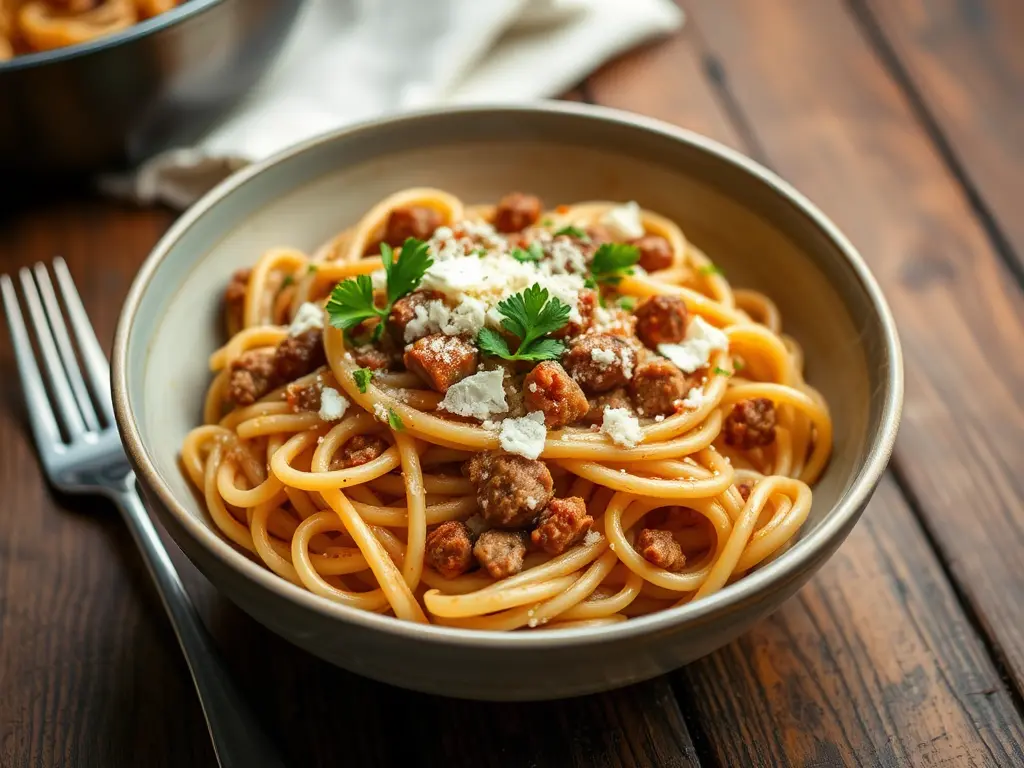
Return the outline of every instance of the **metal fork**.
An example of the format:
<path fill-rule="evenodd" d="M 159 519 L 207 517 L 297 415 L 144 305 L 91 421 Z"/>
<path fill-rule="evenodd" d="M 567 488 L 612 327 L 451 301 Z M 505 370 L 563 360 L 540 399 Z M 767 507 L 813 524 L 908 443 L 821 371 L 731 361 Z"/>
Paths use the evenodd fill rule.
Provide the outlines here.
<path fill-rule="evenodd" d="M 188 664 L 197 691 L 219 765 L 225 768 L 283 768 L 284 764 L 231 681 L 222 660 L 195 609 L 139 497 L 132 472 L 115 427 L 109 380 L 109 365 L 92 328 L 64 260 L 58 257 L 52 264 L 86 375 L 80 370 L 62 310 L 46 267 L 41 263 L 20 270 L 20 283 L 41 359 L 37 362 L 11 277 L 0 275 L 0 287 L 35 441 L 47 477 L 55 487 L 67 493 L 104 495 L 118 506 L 152 576 Z M 47 375 L 45 381 L 40 372 L 40 362 Z"/>

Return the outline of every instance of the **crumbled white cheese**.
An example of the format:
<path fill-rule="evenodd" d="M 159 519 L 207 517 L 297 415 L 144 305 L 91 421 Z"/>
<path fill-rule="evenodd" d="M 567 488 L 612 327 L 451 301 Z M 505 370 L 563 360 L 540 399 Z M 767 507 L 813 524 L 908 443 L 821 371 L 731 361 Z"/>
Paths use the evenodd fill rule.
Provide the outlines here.
<path fill-rule="evenodd" d="M 532 511 L 536 509 L 538 501 L 535 497 L 530 496 L 525 499 L 526 507 Z"/>
<path fill-rule="evenodd" d="M 602 538 L 601 534 L 595 530 L 589 530 L 583 539 L 583 544 L 586 546 L 592 546 L 598 543 Z"/>
<path fill-rule="evenodd" d="M 447 391 L 439 406 L 443 410 L 458 415 L 472 417 L 482 421 L 496 414 L 503 413 L 508 410 L 503 384 L 504 369 L 476 373 L 452 385 Z"/>
<path fill-rule="evenodd" d="M 692 387 L 689 391 L 686 397 L 682 402 L 685 407 L 691 409 L 698 409 L 714 398 L 706 394 L 703 387 Z"/>
<path fill-rule="evenodd" d="M 299 308 L 293 320 L 288 329 L 288 335 L 294 337 L 313 329 L 323 329 L 324 311 L 322 307 L 314 303 L 308 302 L 304 302 Z"/>
<path fill-rule="evenodd" d="M 608 350 L 596 347 L 591 350 L 591 360 L 603 368 L 615 363 L 618 358 L 615 350 Z"/>
<path fill-rule="evenodd" d="M 702 341 L 708 344 L 714 350 L 724 350 L 728 348 L 728 337 L 723 331 L 708 323 L 700 316 L 696 314 L 687 327 L 686 341 Z"/>
<path fill-rule="evenodd" d="M 339 393 L 339 391 L 330 387 L 323 387 L 321 394 L 321 401 L 319 412 L 320 418 L 326 421 L 335 421 L 341 419 L 345 413 L 349 405 L 349 401 Z"/>
<path fill-rule="evenodd" d="M 532 393 L 536 393 L 538 389 L 538 385 L 534 382 L 530 382 L 528 386 L 528 390 Z"/>
<path fill-rule="evenodd" d="M 386 291 L 387 283 L 386 271 L 383 269 L 373 271 L 370 275 L 373 291 Z"/>
<path fill-rule="evenodd" d="M 388 409 L 381 403 L 379 402 L 374 404 L 374 414 L 376 419 L 386 424 L 389 422 L 389 416 Z"/>
<path fill-rule="evenodd" d="M 439 226 L 434 232 L 430 240 L 443 241 L 452 238 L 454 234 L 452 229 L 447 226 Z"/>
<path fill-rule="evenodd" d="M 465 297 L 455 309 L 451 309 L 440 300 L 432 300 L 414 307 L 414 316 L 405 327 L 404 340 L 409 343 L 421 337 L 440 332 L 451 336 L 466 335 L 474 337 L 485 324 L 487 307 L 484 303 L 471 297 Z"/>
<path fill-rule="evenodd" d="M 623 205 L 614 207 L 608 210 L 601 219 L 601 223 L 609 230 L 613 237 L 625 240 L 633 240 L 644 236 L 645 232 L 641 217 L 641 211 L 639 206 L 634 200 Z"/>
<path fill-rule="evenodd" d="M 582 273 L 586 272 L 587 268 L 586 258 L 580 248 L 567 237 L 559 237 L 554 240 L 549 248 L 550 260 L 546 263 L 552 274 Z"/>
<path fill-rule="evenodd" d="M 629 348 L 622 349 L 622 367 L 624 377 L 628 380 L 633 377 L 635 354 L 633 350 Z"/>
<path fill-rule="evenodd" d="M 436 261 L 429 267 L 422 280 L 421 287 L 436 290 L 454 298 L 460 298 L 467 291 L 479 287 L 487 278 L 482 260 L 476 257 L 468 257 L 462 256 L 440 261 Z"/>
<path fill-rule="evenodd" d="M 547 432 L 544 423 L 543 412 L 532 412 L 521 418 L 511 418 L 503 420 L 499 437 L 501 447 L 509 453 L 517 454 L 530 459 L 537 459 L 544 447 Z"/>
<path fill-rule="evenodd" d="M 689 323 L 684 341 L 679 344 L 658 344 L 657 351 L 674 363 L 684 372 L 691 373 L 707 365 L 712 351 L 728 349 L 728 337 L 724 332 L 708 323 L 699 316 L 695 316 Z"/>
<path fill-rule="evenodd" d="M 443 240 L 431 239 L 431 248 L 434 261 L 424 276 L 420 286 L 444 294 L 447 305 L 457 307 L 456 313 L 466 300 L 472 298 L 482 303 L 464 310 L 474 326 L 478 323 L 481 309 L 487 325 L 497 328 L 501 326 L 502 315 L 495 309 L 498 302 L 535 284 L 545 288 L 551 296 L 570 306 L 570 321 L 579 323 L 583 321 L 578 308 L 580 292 L 584 290 L 585 259 L 577 247 L 567 238 L 558 238 L 558 244 L 552 244 L 546 257 L 538 262 L 520 262 L 511 255 L 509 243 L 487 224 L 480 222 L 460 222 L 452 228 L 460 235 Z M 484 243 L 484 253 L 479 252 L 479 242 Z"/>
<path fill-rule="evenodd" d="M 485 244 L 488 248 L 499 249 L 507 248 L 508 244 L 505 237 L 497 233 L 494 227 L 487 222 L 475 220 L 466 220 L 461 222 L 458 226 L 466 236 L 473 238 Z"/>
<path fill-rule="evenodd" d="M 637 418 L 624 408 L 606 408 L 603 415 L 603 420 L 600 430 L 609 436 L 615 444 L 630 448 L 636 447 L 642 438 L 642 432 Z"/>

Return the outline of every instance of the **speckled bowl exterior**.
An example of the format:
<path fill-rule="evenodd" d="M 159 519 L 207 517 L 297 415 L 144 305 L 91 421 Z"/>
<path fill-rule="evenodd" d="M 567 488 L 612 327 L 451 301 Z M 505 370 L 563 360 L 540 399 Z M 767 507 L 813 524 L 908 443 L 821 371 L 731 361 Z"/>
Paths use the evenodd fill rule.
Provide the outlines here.
<path fill-rule="evenodd" d="M 180 218 L 145 261 L 126 302 L 115 339 L 113 382 L 117 421 L 147 502 L 181 548 L 219 590 L 266 626 L 297 645 L 341 667 L 396 685 L 437 694 L 492 700 L 547 699 L 606 690 L 665 673 L 726 644 L 793 594 L 838 548 L 860 516 L 884 470 L 895 439 L 902 400 L 902 365 L 896 327 L 878 286 L 852 245 L 815 206 L 775 175 L 737 153 L 699 135 L 624 113 L 568 103 L 426 111 L 359 125 L 296 146 L 225 181 Z M 813 508 L 796 544 L 764 567 L 705 600 L 609 627 L 507 634 L 415 625 L 341 606 L 278 578 L 219 536 L 177 459 L 183 436 L 200 421 L 203 394 L 210 380 L 207 357 L 222 341 L 220 296 L 232 271 L 255 261 L 266 248 L 287 244 L 309 252 L 392 191 L 421 184 L 448 189 L 470 202 L 492 201 L 511 189 L 535 192 L 551 203 L 591 199 L 634 200 L 679 222 L 687 236 L 721 266 L 734 285 L 756 287 L 778 302 L 787 331 L 805 347 L 807 379 L 827 397 L 835 422 L 835 455 L 814 492 Z"/>

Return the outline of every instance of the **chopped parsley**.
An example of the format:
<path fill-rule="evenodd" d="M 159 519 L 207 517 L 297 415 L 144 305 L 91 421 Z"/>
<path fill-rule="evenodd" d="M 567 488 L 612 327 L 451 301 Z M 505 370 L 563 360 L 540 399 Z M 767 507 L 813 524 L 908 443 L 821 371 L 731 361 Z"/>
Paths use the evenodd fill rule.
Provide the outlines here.
<path fill-rule="evenodd" d="M 362 275 L 342 281 L 333 289 L 326 308 L 332 326 L 348 331 L 367 320 L 375 318 L 379 320 L 372 333 L 371 340 L 376 342 L 383 332 L 384 324 L 395 302 L 412 291 L 418 286 L 427 270 L 433 263 L 428 251 L 428 243 L 409 237 L 403 245 L 399 257 L 395 259 L 393 249 L 385 243 L 381 243 L 381 254 L 386 276 L 387 288 L 386 292 L 387 304 L 382 307 L 376 306 L 371 278 L 367 275 Z"/>
<path fill-rule="evenodd" d="M 512 250 L 510 255 L 518 261 L 523 262 L 539 262 L 544 256 L 544 252 L 542 247 L 539 242 L 534 241 L 525 250 L 521 248 L 517 247 Z"/>
<path fill-rule="evenodd" d="M 353 378 L 357 387 L 361 393 L 365 393 L 372 376 L 372 371 L 366 368 L 360 368 L 353 371 Z"/>
<path fill-rule="evenodd" d="M 635 297 L 625 296 L 618 299 L 618 304 L 620 308 L 628 312 L 632 312 L 635 308 L 637 303 Z"/>
<path fill-rule="evenodd" d="M 701 266 L 698 271 L 702 276 L 719 275 L 723 274 L 722 270 L 716 265 L 710 262 L 709 264 Z"/>
<path fill-rule="evenodd" d="M 394 409 L 389 407 L 388 409 L 387 416 L 388 425 L 395 431 L 401 431 L 405 429 L 403 421 Z"/>
<path fill-rule="evenodd" d="M 624 276 L 633 274 L 633 267 L 639 261 L 640 253 L 636 246 L 619 243 L 607 243 L 600 246 L 595 253 L 590 266 L 590 276 L 589 281 L 595 284 L 605 284 L 616 285 Z M 588 287 L 592 287 L 588 282 Z"/>
<path fill-rule="evenodd" d="M 292 285 L 295 281 L 293 275 L 286 275 L 282 281 L 281 286 L 282 289 Z"/>
<path fill-rule="evenodd" d="M 735 359 L 733 362 L 733 367 L 735 372 L 741 371 L 745 366 L 742 360 Z"/>
<path fill-rule="evenodd" d="M 307 268 L 307 274 L 312 274 L 317 272 L 319 267 L 315 264 L 309 264 Z"/>
<path fill-rule="evenodd" d="M 485 257 L 487 254 L 487 249 L 481 246 L 474 249 L 471 253 L 481 258 Z"/>
<path fill-rule="evenodd" d="M 554 236 L 566 236 L 576 238 L 584 242 L 589 242 L 591 237 L 583 230 L 575 226 L 568 225 L 554 232 Z"/>
<path fill-rule="evenodd" d="M 553 225 L 554 221 L 550 217 L 546 217 L 541 220 L 541 225 L 545 227 L 549 227 Z"/>
<path fill-rule="evenodd" d="M 498 303 L 496 308 L 503 318 L 501 324 L 504 329 L 521 340 L 516 353 L 511 352 L 505 339 L 495 329 L 482 328 L 477 335 L 477 344 L 484 353 L 510 360 L 538 361 L 556 359 L 564 352 L 565 346 L 561 341 L 543 337 L 560 329 L 568 323 L 571 307 L 555 297 L 549 297 L 548 291 L 537 283 L 520 293 L 513 295 Z"/>
<path fill-rule="evenodd" d="M 724 369 L 716 365 L 713 369 L 713 373 L 717 375 L 730 376 L 734 373 Z"/>

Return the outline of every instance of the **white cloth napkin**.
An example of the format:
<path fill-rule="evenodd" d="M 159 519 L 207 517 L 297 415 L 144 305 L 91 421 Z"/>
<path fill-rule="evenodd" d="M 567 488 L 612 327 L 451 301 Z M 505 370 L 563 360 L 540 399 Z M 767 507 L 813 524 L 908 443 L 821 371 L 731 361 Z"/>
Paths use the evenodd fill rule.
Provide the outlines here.
<path fill-rule="evenodd" d="M 309 0 L 278 61 L 248 98 L 196 147 L 171 150 L 150 159 L 129 175 L 100 179 L 100 187 L 109 193 L 148 205 L 159 201 L 184 209 L 230 172 L 303 139 L 359 120 L 416 107 L 486 101 L 522 101 L 556 96 L 574 86 L 602 63 L 645 40 L 678 29 L 684 18 L 672 0 Z"/>

